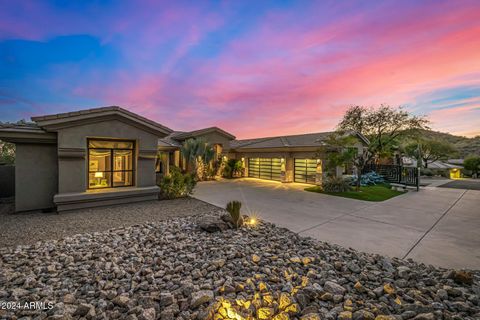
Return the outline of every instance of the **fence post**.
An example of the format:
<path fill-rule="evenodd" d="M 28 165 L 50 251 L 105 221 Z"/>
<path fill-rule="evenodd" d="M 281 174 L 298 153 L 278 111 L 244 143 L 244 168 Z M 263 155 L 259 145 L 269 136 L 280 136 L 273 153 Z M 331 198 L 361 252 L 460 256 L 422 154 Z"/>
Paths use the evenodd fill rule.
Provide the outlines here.
<path fill-rule="evenodd" d="M 417 192 L 419 191 L 420 179 L 420 167 L 417 167 L 416 174 L 416 188 Z"/>

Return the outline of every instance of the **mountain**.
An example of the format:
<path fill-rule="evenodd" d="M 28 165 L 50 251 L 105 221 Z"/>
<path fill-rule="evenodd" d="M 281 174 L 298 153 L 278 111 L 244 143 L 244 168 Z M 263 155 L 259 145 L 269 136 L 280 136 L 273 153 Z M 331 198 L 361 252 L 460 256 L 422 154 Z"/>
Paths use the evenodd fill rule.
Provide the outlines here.
<path fill-rule="evenodd" d="M 427 130 L 422 130 L 421 136 L 426 138 L 439 140 L 448 142 L 454 145 L 457 149 L 459 154 L 458 155 L 459 158 L 464 158 L 469 155 L 473 154 L 480 155 L 480 136 L 470 138 L 462 136 L 458 136 L 447 133 L 435 131 Z"/>

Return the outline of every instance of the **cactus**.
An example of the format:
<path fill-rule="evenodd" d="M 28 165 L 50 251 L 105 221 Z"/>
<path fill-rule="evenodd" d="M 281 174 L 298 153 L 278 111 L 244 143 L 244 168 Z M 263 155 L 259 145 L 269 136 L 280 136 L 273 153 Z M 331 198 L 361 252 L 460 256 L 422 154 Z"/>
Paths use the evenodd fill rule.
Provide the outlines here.
<path fill-rule="evenodd" d="M 232 201 L 227 204 L 226 209 L 230 214 L 232 222 L 233 222 L 235 228 L 239 228 L 243 223 L 243 219 L 240 213 L 241 203 L 242 202 L 236 201 Z"/>

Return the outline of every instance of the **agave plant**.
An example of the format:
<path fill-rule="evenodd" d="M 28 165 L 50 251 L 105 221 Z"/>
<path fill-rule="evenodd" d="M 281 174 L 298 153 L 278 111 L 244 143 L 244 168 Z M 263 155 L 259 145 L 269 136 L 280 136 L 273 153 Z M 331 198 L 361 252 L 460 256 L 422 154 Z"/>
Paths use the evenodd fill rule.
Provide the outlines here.
<path fill-rule="evenodd" d="M 226 210 L 230 213 L 231 219 L 233 223 L 235 228 L 239 228 L 243 223 L 243 219 L 241 216 L 240 212 L 241 206 L 241 202 L 237 201 L 232 201 L 228 203 L 227 202 Z"/>

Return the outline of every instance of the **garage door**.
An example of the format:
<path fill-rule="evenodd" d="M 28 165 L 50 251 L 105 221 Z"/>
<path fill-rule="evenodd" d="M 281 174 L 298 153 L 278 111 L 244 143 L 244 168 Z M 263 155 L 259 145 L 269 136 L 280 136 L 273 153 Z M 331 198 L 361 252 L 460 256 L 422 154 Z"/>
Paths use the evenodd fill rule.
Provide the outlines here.
<path fill-rule="evenodd" d="M 317 163 L 316 159 L 300 159 L 294 158 L 294 181 L 297 182 L 304 183 L 315 184 L 315 180 Z"/>
<path fill-rule="evenodd" d="M 248 168 L 249 170 L 248 176 L 256 178 L 272 180 L 281 181 L 281 158 L 249 158 Z"/>

